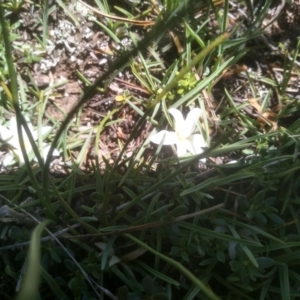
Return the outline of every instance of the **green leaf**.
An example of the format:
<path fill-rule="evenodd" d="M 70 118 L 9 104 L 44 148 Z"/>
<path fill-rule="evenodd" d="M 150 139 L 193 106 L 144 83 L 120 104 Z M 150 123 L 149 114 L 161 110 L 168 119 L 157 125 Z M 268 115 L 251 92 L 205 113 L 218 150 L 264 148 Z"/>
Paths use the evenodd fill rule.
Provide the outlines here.
<path fill-rule="evenodd" d="M 166 294 L 160 293 L 161 294 L 157 294 L 153 296 L 153 300 L 168 300 L 169 298 Z"/>
<path fill-rule="evenodd" d="M 179 195 L 182 196 L 183 196 L 191 193 L 197 191 L 201 190 L 205 188 L 212 188 L 229 183 L 234 181 L 243 179 L 248 178 L 253 176 L 253 174 L 251 173 L 238 172 L 238 173 L 227 176 L 223 178 L 215 177 L 209 179 L 203 182 L 202 183 L 191 188 L 186 190 Z"/>
<path fill-rule="evenodd" d="M 174 246 L 173 248 L 172 246 L 170 253 L 168 253 L 172 256 L 178 256 L 180 254 L 180 250 L 181 250 L 178 246 Z"/>
<path fill-rule="evenodd" d="M 119 288 L 117 294 L 118 300 L 128 300 L 128 292 L 129 292 L 127 287 L 125 286 L 123 286 Z"/>
<path fill-rule="evenodd" d="M 255 213 L 255 218 L 257 221 L 262 223 L 265 224 L 267 223 L 267 218 L 262 213 L 258 212 Z M 248 217 L 248 214 L 247 215 Z"/>
<path fill-rule="evenodd" d="M 202 235 L 209 238 L 214 238 L 222 240 L 229 242 L 230 241 L 237 242 L 238 244 L 247 246 L 256 247 L 260 248 L 262 245 L 256 242 L 243 239 L 237 238 L 231 235 L 224 234 L 217 232 L 201 227 L 191 224 L 184 222 L 178 222 L 178 225 L 183 228 L 185 228 L 194 232 L 198 232 Z"/>
<path fill-rule="evenodd" d="M 282 218 L 277 215 L 273 213 L 269 213 L 268 216 L 270 219 L 275 225 L 276 226 L 282 226 L 286 223 L 285 222 Z"/>
<path fill-rule="evenodd" d="M 54 251 L 52 251 L 54 250 L 50 251 L 51 257 L 55 262 L 61 263 L 61 261 L 62 261 L 60 256 Z"/>
<path fill-rule="evenodd" d="M 256 258 L 257 264 L 258 262 L 259 267 L 264 269 L 267 268 L 274 266 L 276 263 L 274 259 L 267 257 L 258 257 L 260 258 Z"/>
<path fill-rule="evenodd" d="M 284 300 L 288 300 L 292 299 L 291 296 L 290 292 L 289 275 L 288 265 L 284 264 L 284 265 L 278 267 L 279 269 L 280 288 L 281 292 L 281 299 Z"/>
<path fill-rule="evenodd" d="M 180 205 L 173 209 L 172 214 L 172 215 L 176 217 L 179 216 L 186 214 L 188 211 L 188 207 L 184 205 Z"/>
<path fill-rule="evenodd" d="M 40 274 L 40 262 L 41 258 L 40 249 L 40 242 L 41 244 L 40 238 L 42 233 L 44 229 L 52 220 L 45 220 L 36 226 L 32 234 L 28 254 L 27 261 L 27 265 L 25 273 L 24 278 L 20 291 L 17 296 L 16 300 L 33 299 L 31 300 L 37 299 L 38 295 L 38 290 Z"/>
<path fill-rule="evenodd" d="M 55 296 L 56 294 L 57 299 L 66 300 L 70 298 L 65 294 L 57 283 L 57 279 L 56 281 L 46 270 L 41 267 L 40 268 L 40 272 L 44 279 L 48 284 L 54 294 Z"/>
<path fill-rule="evenodd" d="M 219 261 L 224 263 L 226 261 L 226 257 L 223 251 L 218 250 L 216 254 L 217 256 L 217 258 Z"/>
<path fill-rule="evenodd" d="M 143 286 L 146 294 L 149 296 L 151 296 L 153 293 L 154 286 L 154 282 L 152 278 L 149 276 L 147 276 L 143 278 L 142 283 Z"/>
<path fill-rule="evenodd" d="M 178 286 L 180 285 L 179 282 L 178 282 L 166 275 L 150 267 L 144 263 L 140 261 L 136 262 L 143 267 L 146 270 L 150 273 L 164 281 L 168 282 L 176 286 Z"/>

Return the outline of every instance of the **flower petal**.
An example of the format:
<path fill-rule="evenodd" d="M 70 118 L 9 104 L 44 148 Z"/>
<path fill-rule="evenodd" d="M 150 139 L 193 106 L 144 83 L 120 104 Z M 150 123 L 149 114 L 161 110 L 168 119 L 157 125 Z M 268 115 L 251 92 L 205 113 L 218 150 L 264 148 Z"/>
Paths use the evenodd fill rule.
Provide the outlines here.
<path fill-rule="evenodd" d="M 8 128 L 3 126 L 1 126 L 0 131 L 1 129 L 0 139 L 4 141 L 11 146 L 15 148 L 19 148 L 19 143 L 17 130 L 16 119 L 15 117 L 12 117 L 9 122 L 8 124 Z"/>
<path fill-rule="evenodd" d="M 0 126 L 0 140 L 4 142 L 6 142 L 10 140 L 13 136 L 13 134 L 10 130 L 3 126 Z"/>
<path fill-rule="evenodd" d="M 48 145 L 44 144 L 43 147 L 43 155 L 44 161 L 46 161 L 51 145 Z M 56 149 L 55 148 L 52 154 L 52 157 L 57 156 L 61 155 L 60 154 L 58 150 Z"/>
<path fill-rule="evenodd" d="M 186 142 L 186 146 L 189 152 L 190 152 L 195 155 L 202 153 L 202 147 L 206 147 L 206 144 L 202 136 L 203 135 L 197 134 L 193 134 L 195 135 L 192 135 L 185 140 Z"/>
<path fill-rule="evenodd" d="M 181 138 L 180 134 L 185 124 L 185 122 L 182 114 L 179 110 L 174 108 L 171 108 L 167 111 L 173 116 L 174 120 L 174 127 L 175 131 L 179 138 Z"/>
<path fill-rule="evenodd" d="M 6 143 L 13 147 L 17 149 L 20 149 L 20 146 L 18 134 L 17 121 L 16 117 L 12 117 L 9 121 L 8 125 L 8 129 L 12 134 L 12 138 Z"/>
<path fill-rule="evenodd" d="M 172 145 L 177 143 L 178 139 L 178 138 L 175 132 L 171 132 L 166 130 L 163 130 L 157 133 L 152 136 L 151 137 L 150 141 L 156 144 L 168 145 Z"/>
<path fill-rule="evenodd" d="M 188 114 L 185 121 L 184 122 L 183 126 L 180 129 L 180 137 L 184 139 L 185 138 L 190 137 L 188 136 L 192 135 L 195 130 L 198 120 L 202 114 L 203 113 L 201 109 L 199 108 L 193 108 Z"/>
<path fill-rule="evenodd" d="M 192 135 L 185 140 L 184 139 L 185 143 L 186 149 L 191 153 L 195 155 L 200 154 L 203 152 L 202 148 L 207 146 L 201 134 L 195 134 L 193 135 Z M 206 162 L 206 159 L 204 158 L 201 159 L 202 162 Z"/>
<path fill-rule="evenodd" d="M 38 131 L 33 129 L 31 125 L 29 128 L 31 132 L 31 134 L 33 138 L 34 141 L 37 141 L 38 139 Z M 23 128 L 23 132 L 24 132 L 25 132 L 26 136 L 27 139 L 29 144 L 30 144 L 30 143 L 29 139 L 24 129 Z M 24 133 L 23 133 L 23 134 L 24 137 Z M 29 127 L 29 124 L 28 125 Z"/>
<path fill-rule="evenodd" d="M 12 137 L 12 138 L 7 141 L 7 144 L 14 148 L 19 149 L 20 149 L 20 146 L 18 136 L 18 134 L 19 133 L 15 132 Z"/>
<path fill-rule="evenodd" d="M 32 136 L 34 141 L 37 141 L 38 137 L 38 131 L 34 129 L 32 125 L 29 120 L 26 119 L 27 123 L 27 125 Z M 30 145 L 29 139 L 25 131 L 24 127 L 22 127 L 22 130 L 24 131 L 22 131 L 24 138 L 25 141 L 25 137 Z"/>
<path fill-rule="evenodd" d="M 18 136 L 17 121 L 16 117 L 12 117 L 9 122 L 9 127 L 8 127 L 9 129 L 14 135 L 16 137 Z M 25 118 L 29 128 L 31 132 L 33 131 L 32 126 L 27 119 L 28 118 Z M 22 132 L 24 140 L 25 138 L 29 139 L 28 138 L 25 131 L 23 127 L 22 128 Z"/>
<path fill-rule="evenodd" d="M 188 138 L 192 143 L 193 144 L 195 149 L 203 148 L 207 147 L 207 144 L 204 139 L 202 135 L 200 134 L 194 134 L 192 135 Z"/>
<path fill-rule="evenodd" d="M 12 117 L 9 121 L 9 126 L 8 126 L 11 131 L 17 133 L 17 122 L 16 117 Z"/>
<path fill-rule="evenodd" d="M 3 160 L 3 166 L 6 167 L 7 167 L 15 163 L 14 158 L 14 157 L 13 153 L 10 152 L 6 155 L 5 156 Z"/>
<path fill-rule="evenodd" d="M 52 127 L 48 126 L 42 126 L 41 130 L 40 131 L 42 136 L 42 140 L 44 140 L 45 136 L 47 136 L 52 129 Z M 38 141 L 39 131 L 37 130 L 33 130 L 32 125 L 31 128 L 29 127 L 30 129 L 33 137 L 35 141 Z M 27 125 L 29 126 L 29 124 Z"/>
<path fill-rule="evenodd" d="M 177 151 L 177 155 L 178 157 L 182 157 L 182 156 L 186 155 L 187 151 L 186 143 L 187 145 L 187 140 L 179 140 L 179 138 L 176 144 Z"/>
<path fill-rule="evenodd" d="M 15 158 L 17 158 L 17 160 L 19 163 L 19 167 L 22 167 L 25 163 L 25 162 L 21 149 L 13 149 L 12 151 L 14 154 Z"/>
<path fill-rule="evenodd" d="M 15 117 L 13 117 L 10 119 L 9 128 L 10 132 L 14 135 L 13 136 L 9 141 L 8 144 L 17 149 L 20 151 L 21 151 L 19 139 L 18 134 L 17 125 L 17 121 Z M 24 144 L 25 148 L 28 153 L 31 149 L 31 145 L 29 141 L 28 137 L 23 127 L 22 128 L 22 132 Z M 34 131 L 31 124 L 27 118 L 26 117 L 26 121 L 28 125 L 29 129 L 33 135 L 34 140 L 36 140 L 36 138 L 34 135 Z"/>
<path fill-rule="evenodd" d="M 50 126 L 43 126 L 41 130 L 43 136 L 46 136 L 50 131 L 51 133 L 52 127 Z"/>

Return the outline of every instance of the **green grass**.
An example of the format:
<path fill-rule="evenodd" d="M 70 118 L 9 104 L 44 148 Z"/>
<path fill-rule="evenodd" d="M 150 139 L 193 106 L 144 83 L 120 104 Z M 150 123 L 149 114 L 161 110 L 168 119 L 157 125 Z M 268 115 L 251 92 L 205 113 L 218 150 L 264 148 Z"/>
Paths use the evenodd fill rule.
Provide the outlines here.
<path fill-rule="evenodd" d="M 0 60 L 1 82 L 0 124 L 4 126 L 16 114 L 20 144 L 25 166 L 2 168 L 0 176 L 0 221 L 2 298 L 93 299 L 299 299 L 299 281 L 300 225 L 298 221 L 300 173 L 299 148 L 299 100 L 288 91 L 296 77 L 299 81 L 299 42 L 292 45 L 276 45 L 279 53 L 274 53 L 260 38 L 266 35 L 265 21 L 273 1 L 267 0 L 259 11 L 248 1 L 239 1 L 241 9 L 247 13 L 249 23 L 239 19 L 233 23 L 232 14 L 238 14 L 234 8 L 238 1 L 203 1 L 200 5 L 187 1 L 162 1 L 161 6 L 154 1 L 124 3 L 96 0 L 88 16 L 92 28 L 102 32 L 116 47 L 111 48 L 112 62 L 93 83 L 78 69 L 75 75 L 86 86 L 78 102 L 61 122 L 50 116 L 47 109 L 56 94 L 57 85 L 42 89 L 34 84 L 32 67 L 28 69 L 27 75 L 18 68 L 20 62 L 15 56 L 22 11 L 29 5 L 40 10 L 40 29 L 35 41 L 43 50 L 46 46 L 53 13 L 65 14 L 75 27 L 81 21 L 67 1 L 58 3 L 6 1 L 0 8 L 1 26 Z M 173 117 L 167 112 L 171 106 L 185 113 L 197 106 L 205 112 L 197 125 L 197 131 L 203 135 L 208 147 L 202 154 L 178 158 L 170 146 L 154 145 L 149 141 L 156 132 L 173 126 Z M 105 98 L 111 94 L 108 88 L 120 72 L 129 72 L 132 84 L 140 90 L 129 89 L 113 94 L 114 105 L 107 114 L 99 114 L 99 123 L 81 130 L 80 118 L 86 108 L 84 104 L 97 94 Z M 134 112 L 136 123 L 126 140 L 117 139 L 118 155 L 97 156 L 99 146 L 107 130 L 122 123 L 119 113 L 124 110 Z M 51 151 L 58 148 L 63 161 L 67 162 L 65 174 L 54 174 Z M 30 117 L 39 133 L 45 125 L 53 127 L 48 136 L 34 140 L 25 117 Z M 253 63 L 254 57 L 261 67 L 279 60 L 282 77 L 281 81 L 267 69 L 257 70 Z M 51 143 L 52 148 L 45 162 L 39 153 L 43 142 Z M 28 136 L 33 153 L 28 156 L 24 144 L 24 133 Z M 88 170 L 84 168 L 90 149 L 95 153 Z M 11 147 L 8 142 L 1 140 L 1 150 L 6 153 Z M 146 138 L 142 133 L 146 126 L 150 129 Z M 124 36 L 132 43 L 122 45 Z M 206 157 L 205 167 L 198 161 Z M 38 163 L 32 161 L 30 155 L 36 156 Z M 143 137 L 136 148 L 138 135 Z M 28 51 L 20 52 L 28 59 Z"/>

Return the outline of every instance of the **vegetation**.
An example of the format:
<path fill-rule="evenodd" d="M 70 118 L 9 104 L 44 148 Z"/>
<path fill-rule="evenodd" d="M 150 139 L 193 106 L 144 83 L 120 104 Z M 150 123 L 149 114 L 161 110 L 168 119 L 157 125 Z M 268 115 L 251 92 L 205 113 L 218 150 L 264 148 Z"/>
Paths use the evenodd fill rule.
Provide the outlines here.
<path fill-rule="evenodd" d="M 5 0 L 0 6 L 1 31 L 0 56 L 0 162 L 0 203 L 1 299 L 146 299 L 297 299 L 300 295 L 300 274 L 298 268 L 300 252 L 299 195 L 300 178 L 299 141 L 300 120 L 299 89 L 299 30 L 296 24 L 300 4 L 289 1 L 235 1 L 221 0 L 193 1 L 166 0 L 132 1 L 49 1 Z"/>

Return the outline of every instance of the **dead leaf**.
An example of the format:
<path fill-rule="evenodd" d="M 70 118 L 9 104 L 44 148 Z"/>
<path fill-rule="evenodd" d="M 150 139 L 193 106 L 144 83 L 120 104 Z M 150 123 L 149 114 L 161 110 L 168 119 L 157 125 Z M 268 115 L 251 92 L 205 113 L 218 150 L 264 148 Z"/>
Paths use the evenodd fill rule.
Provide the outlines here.
<path fill-rule="evenodd" d="M 263 113 L 262 114 L 262 110 L 261 106 L 257 100 L 258 99 L 253 98 L 249 98 L 249 100 L 248 100 L 251 105 L 251 106 L 255 108 L 259 115 L 257 118 L 257 120 L 260 124 L 262 128 L 264 128 L 266 124 L 271 127 L 271 131 L 273 131 L 277 130 L 278 127 L 277 122 L 273 121 L 276 119 L 277 115 L 275 112 L 267 111 Z"/>
<path fill-rule="evenodd" d="M 258 99 L 253 98 L 249 98 L 249 100 L 248 100 L 251 105 L 257 110 L 257 112 L 261 114 L 262 113 L 262 109 L 260 105 L 257 100 Z"/>

